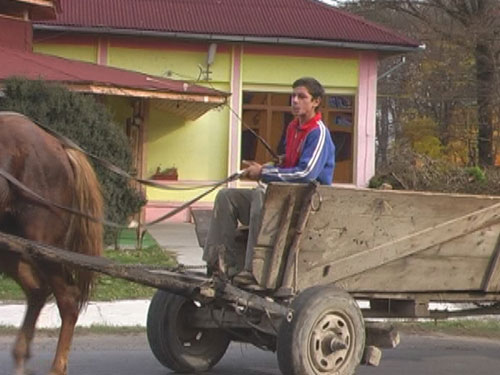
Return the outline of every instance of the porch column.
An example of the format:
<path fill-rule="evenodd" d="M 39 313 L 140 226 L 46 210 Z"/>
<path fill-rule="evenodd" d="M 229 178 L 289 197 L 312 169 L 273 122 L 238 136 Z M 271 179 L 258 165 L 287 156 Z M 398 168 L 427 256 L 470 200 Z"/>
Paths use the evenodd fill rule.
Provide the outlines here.
<path fill-rule="evenodd" d="M 376 128 L 376 104 L 377 82 L 377 55 L 373 53 L 362 53 L 360 56 L 360 64 L 359 85 L 356 112 L 357 123 L 355 155 L 354 184 L 359 187 L 366 187 L 370 179 L 375 173 L 375 150 Z"/>
<path fill-rule="evenodd" d="M 228 152 L 228 176 L 238 171 L 240 166 L 240 151 L 241 127 L 242 105 L 241 101 L 242 89 L 242 61 L 243 47 L 240 45 L 234 45 L 232 52 L 231 79 L 230 86 L 231 94 L 230 105 L 232 109 L 230 113 Z M 234 181 L 229 184 L 230 187 L 237 187 L 237 181 Z"/>
<path fill-rule="evenodd" d="M 106 37 L 100 37 L 98 38 L 97 49 L 97 64 L 100 65 L 108 65 L 108 45 L 109 47 L 108 38 Z"/>

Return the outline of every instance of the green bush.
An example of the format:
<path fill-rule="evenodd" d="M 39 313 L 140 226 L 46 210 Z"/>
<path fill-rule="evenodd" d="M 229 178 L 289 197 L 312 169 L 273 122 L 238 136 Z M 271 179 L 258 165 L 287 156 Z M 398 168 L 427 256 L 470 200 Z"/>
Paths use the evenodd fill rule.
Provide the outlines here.
<path fill-rule="evenodd" d="M 59 85 L 49 84 L 40 80 L 28 80 L 21 78 L 10 78 L 4 82 L 4 96 L 0 101 L 0 110 L 19 112 L 44 125 L 49 127 L 73 140 L 85 150 L 107 160 L 125 170 L 129 170 L 131 165 L 131 152 L 129 143 L 122 129 L 112 122 L 110 114 L 104 105 L 97 102 L 93 96 L 72 92 Z M 135 189 L 131 188 L 126 179 L 111 172 L 91 160 L 93 164 L 102 187 L 103 194 L 106 205 L 106 218 L 111 221 L 124 224 L 130 215 L 139 211 L 145 202 Z M 106 228 L 105 240 L 107 244 L 112 243 L 117 233 L 111 228 Z"/>
<path fill-rule="evenodd" d="M 475 181 L 481 184 L 486 183 L 487 179 L 487 177 L 485 173 L 480 167 L 474 166 L 475 167 L 471 167 L 465 168 L 465 171 L 469 176 L 472 181 Z"/>

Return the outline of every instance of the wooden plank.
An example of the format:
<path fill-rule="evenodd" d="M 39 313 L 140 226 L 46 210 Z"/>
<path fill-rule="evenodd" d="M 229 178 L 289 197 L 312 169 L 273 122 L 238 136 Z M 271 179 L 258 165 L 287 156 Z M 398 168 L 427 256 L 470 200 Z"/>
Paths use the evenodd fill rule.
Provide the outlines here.
<path fill-rule="evenodd" d="M 269 264 L 269 269 L 267 276 L 265 287 L 268 289 L 275 289 L 279 275 L 282 274 L 285 262 L 283 261 L 288 234 L 288 232 L 291 222 L 291 218 L 295 205 L 295 195 L 288 195 L 284 201 L 284 209 L 282 215 L 277 237 Z"/>
<path fill-rule="evenodd" d="M 490 226 L 456 239 L 436 245 L 421 253 L 421 256 L 441 258 L 451 257 L 478 258 L 491 258 L 500 232 L 500 224 Z"/>
<path fill-rule="evenodd" d="M 301 252 L 316 251 L 305 263 L 318 263 L 342 259 L 357 253 L 398 239 L 408 235 L 459 217 L 500 202 L 500 198 L 441 195 L 432 195 L 420 193 L 402 193 L 386 191 L 371 191 L 325 187 L 318 190 L 323 197 L 323 202 L 321 210 L 311 215 L 308 223 L 307 234 L 302 241 Z M 302 272 L 307 272 L 307 268 L 303 268 Z"/>
<path fill-rule="evenodd" d="M 302 202 L 308 185 L 300 184 L 270 184 L 267 189 L 263 209 L 261 226 L 257 241 L 257 246 L 261 248 L 267 248 L 272 249 L 274 246 L 276 237 L 279 227 L 283 202 L 283 197 L 289 195 L 294 195 L 296 202 Z M 293 229 L 296 224 L 298 211 L 300 210 L 300 205 L 296 205 L 294 214 L 291 219 L 291 226 Z"/>
<path fill-rule="evenodd" d="M 363 314 L 366 316 L 392 316 L 412 318 L 417 317 L 430 317 L 430 312 L 428 307 L 429 301 L 419 296 L 418 299 L 407 300 L 393 299 L 370 299 L 370 309 L 364 310 Z"/>
<path fill-rule="evenodd" d="M 378 348 L 375 346 L 370 346 L 366 345 L 364 351 L 363 356 L 361 362 L 362 365 L 366 365 L 373 366 L 375 367 L 379 365 L 382 357 L 382 351 Z"/>
<path fill-rule="evenodd" d="M 365 250 L 353 255 L 331 262 L 325 262 L 310 268 L 301 283 L 301 288 L 317 284 L 334 282 L 383 265 L 429 248 L 438 244 L 462 237 L 468 234 L 500 222 L 500 202 L 491 206 L 445 222 L 375 247 Z M 332 271 L 325 274 L 327 268 Z"/>
<path fill-rule="evenodd" d="M 287 256 L 283 280 L 281 287 L 285 289 L 290 289 L 296 291 L 299 283 L 298 270 L 298 257 L 300 250 L 300 244 L 305 231 L 307 222 L 312 209 L 312 200 L 317 190 L 317 184 L 308 184 L 306 195 L 300 210 L 297 224 L 295 230 L 294 238 Z"/>
<path fill-rule="evenodd" d="M 365 322 L 365 326 L 366 338 L 365 345 L 370 346 L 375 346 L 381 348 L 385 348 L 390 349 L 395 348 L 399 345 L 400 341 L 400 336 L 398 331 L 393 325 L 389 323 L 375 322 Z"/>
<path fill-rule="evenodd" d="M 483 281 L 481 289 L 486 292 L 499 291 L 500 285 L 500 235 L 499 235 L 496 243 L 491 261 L 485 274 L 485 277 Z"/>
<path fill-rule="evenodd" d="M 358 300 L 385 299 L 400 299 L 407 300 L 424 299 L 430 302 L 448 302 L 452 303 L 489 302 L 500 301 L 500 293 L 485 293 L 482 291 L 469 291 L 471 292 L 453 291 L 427 292 L 387 292 L 371 291 L 367 292 L 359 291 L 350 292 L 352 297 Z"/>
<path fill-rule="evenodd" d="M 208 280 L 197 276 L 189 282 L 189 275 L 172 273 L 164 274 L 158 271 L 153 271 L 133 265 L 124 265 L 105 258 L 86 255 L 61 249 L 51 246 L 38 243 L 34 243 L 19 237 L 0 232 L 0 247 L 32 259 L 41 259 L 45 261 L 68 265 L 74 267 L 81 267 L 88 270 L 100 272 L 112 276 L 165 290 L 172 293 L 201 301 L 206 301 L 200 292 L 203 288 L 208 289 L 215 289 L 207 285 Z M 290 321 L 294 314 L 289 308 L 252 293 L 242 290 L 219 279 L 213 279 L 218 299 L 246 308 L 255 309 L 266 313 L 285 317 Z"/>
<path fill-rule="evenodd" d="M 451 257 L 443 258 L 416 256 L 410 256 L 381 266 L 337 281 L 338 285 L 350 292 L 362 291 L 379 292 L 424 292 L 480 290 L 484 272 L 488 264 L 488 258 Z M 331 272 L 335 272 L 335 267 Z"/>
<path fill-rule="evenodd" d="M 48 261 L 67 265 L 75 267 L 81 267 L 89 270 L 103 273 L 112 276 L 149 286 L 170 291 L 176 294 L 188 297 L 196 293 L 199 287 L 204 281 L 200 281 L 198 276 L 194 282 L 189 282 L 170 275 L 168 276 L 132 265 L 126 265 L 115 262 L 103 257 L 96 257 L 69 251 L 42 244 L 34 244 L 21 238 L 0 232 L 0 245 L 11 251 L 18 253 L 28 258 L 41 259 Z M 180 275 L 182 279 L 186 279 L 186 275 Z"/>
<path fill-rule="evenodd" d="M 295 185 L 291 184 L 279 185 L 270 184 L 267 189 L 265 199 L 262 216 L 262 220 L 256 245 L 254 247 L 253 262 L 253 272 L 254 276 L 260 285 L 264 286 L 269 268 L 270 259 L 272 258 L 272 253 L 279 231 L 281 217 L 284 208 L 283 201 L 283 196 L 293 195 L 295 198 L 295 202 L 302 202 L 307 185 Z M 287 243 L 291 242 L 291 236 L 296 225 L 300 204 L 295 204 L 291 215 Z"/>
<path fill-rule="evenodd" d="M 191 214 L 194 220 L 195 226 L 195 230 L 199 246 L 203 248 L 205 245 L 206 238 L 208 234 L 211 219 L 213 210 L 205 209 L 192 209 Z"/>

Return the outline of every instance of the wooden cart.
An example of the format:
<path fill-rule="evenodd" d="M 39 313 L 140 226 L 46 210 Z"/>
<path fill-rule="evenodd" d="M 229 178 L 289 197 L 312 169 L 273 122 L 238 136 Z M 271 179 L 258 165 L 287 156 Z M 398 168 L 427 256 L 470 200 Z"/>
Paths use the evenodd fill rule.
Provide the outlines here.
<path fill-rule="evenodd" d="M 202 275 L 118 265 L 104 259 L 88 257 L 43 246 L 33 246 L 10 236 L 6 239 L 21 252 L 83 267 L 159 288 L 149 308 L 147 327 L 148 340 L 155 357 L 167 367 L 178 372 L 194 372 L 208 370 L 221 359 L 231 341 L 248 342 L 267 350 L 277 351 L 278 363 L 283 374 L 304 375 L 353 374 L 361 362 L 378 363 L 380 351 L 376 348 L 397 346 L 398 337 L 395 331 L 370 322 L 368 318 L 417 317 L 446 317 L 455 314 L 467 315 L 500 313 L 500 270 L 498 266 L 500 254 L 500 197 L 492 197 L 325 187 L 312 185 L 271 184 L 267 189 L 260 231 L 254 251 L 253 271 L 259 287 L 251 291 L 239 289 L 223 278 L 208 278 Z M 430 302 L 472 302 L 477 308 L 459 312 L 429 311 Z M 361 310 L 356 300 L 369 300 L 369 307 Z"/>

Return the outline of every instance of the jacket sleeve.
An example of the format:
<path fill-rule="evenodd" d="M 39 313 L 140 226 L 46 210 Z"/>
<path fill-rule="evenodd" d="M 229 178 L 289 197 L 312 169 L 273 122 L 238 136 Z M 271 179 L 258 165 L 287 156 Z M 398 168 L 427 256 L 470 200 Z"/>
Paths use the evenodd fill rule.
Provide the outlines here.
<path fill-rule="evenodd" d="M 317 179 L 325 164 L 328 153 L 325 147 L 327 132 L 325 126 L 321 126 L 309 133 L 305 139 L 302 152 L 297 166 L 290 168 L 284 168 L 268 166 L 263 167 L 261 175 L 261 180 L 266 183 L 279 181 L 283 182 L 306 183 Z"/>

